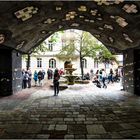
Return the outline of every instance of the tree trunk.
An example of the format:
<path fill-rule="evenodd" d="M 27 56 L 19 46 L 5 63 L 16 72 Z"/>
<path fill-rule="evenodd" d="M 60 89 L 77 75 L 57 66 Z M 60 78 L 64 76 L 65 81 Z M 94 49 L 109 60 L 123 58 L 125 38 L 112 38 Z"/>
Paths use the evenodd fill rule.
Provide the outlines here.
<path fill-rule="evenodd" d="M 80 53 L 80 66 L 81 70 L 82 80 L 84 79 L 84 73 L 82 60 L 81 51 Z"/>
<path fill-rule="evenodd" d="M 29 53 L 27 56 L 27 68 L 25 69 L 29 70 L 30 66 L 30 61 L 31 57 Z"/>

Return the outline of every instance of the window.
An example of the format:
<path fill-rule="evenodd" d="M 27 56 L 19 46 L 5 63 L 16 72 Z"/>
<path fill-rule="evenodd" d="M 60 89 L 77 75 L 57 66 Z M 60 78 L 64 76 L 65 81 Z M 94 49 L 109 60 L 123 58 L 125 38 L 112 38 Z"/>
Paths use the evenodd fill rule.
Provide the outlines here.
<path fill-rule="evenodd" d="M 52 58 L 52 59 L 49 60 L 49 68 L 56 68 L 56 60 Z"/>
<path fill-rule="evenodd" d="M 95 59 L 94 62 L 94 68 L 98 68 L 98 60 Z"/>
<path fill-rule="evenodd" d="M 83 68 L 87 68 L 87 61 L 84 57 L 84 59 L 82 59 L 82 62 Z"/>
<path fill-rule="evenodd" d="M 48 44 L 48 49 L 51 51 L 53 51 L 53 44 L 50 40 Z"/>
<path fill-rule="evenodd" d="M 40 68 L 42 67 L 42 58 L 37 58 L 37 67 Z"/>

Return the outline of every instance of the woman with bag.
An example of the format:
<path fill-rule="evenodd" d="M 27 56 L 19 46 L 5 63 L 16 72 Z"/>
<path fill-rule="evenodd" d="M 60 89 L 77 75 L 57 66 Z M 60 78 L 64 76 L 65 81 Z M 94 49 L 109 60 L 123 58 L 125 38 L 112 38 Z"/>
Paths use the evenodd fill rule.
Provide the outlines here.
<path fill-rule="evenodd" d="M 60 76 L 58 70 L 59 69 L 55 69 L 53 82 L 54 86 L 54 96 L 58 95 L 59 91 L 59 82 Z"/>

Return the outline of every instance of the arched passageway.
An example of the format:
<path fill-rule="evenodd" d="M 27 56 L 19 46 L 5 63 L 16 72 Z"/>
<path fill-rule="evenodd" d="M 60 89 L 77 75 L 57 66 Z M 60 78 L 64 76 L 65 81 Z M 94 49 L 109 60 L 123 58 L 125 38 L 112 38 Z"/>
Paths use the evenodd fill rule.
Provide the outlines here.
<path fill-rule="evenodd" d="M 61 30 L 72 28 L 88 31 L 99 40 L 108 48 L 115 53 L 120 52 L 124 52 L 124 84 L 125 90 L 132 92 L 130 93 L 140 94 L 140 85 L 139 87 L 140 80 L 139 63 L 140 59 L 139 57 L 140 49 L 139 51 L 140 40 L 139 17 L 140 2 L 136 1 L 122 1 L 116 0 L 114 1 L 67 1 L 58 1 L 50 2 L 52 1 L 32 2 L 25 1 L 17 2 L 0 2 L 0 11 L 1 15 L 0 30 L 0 80 L 1 87 L 0 90 L 0 94 L 4 94 L 6 95 L 11 94 L 16 91 L 21 89 L 19 83 L 21 83 L 21 57 L 20 53 L 31 53 L 34 47 L 38 46 L 40 43 L 56 31 Z M 3 87 L 6 83 L 7 88 Z"/>

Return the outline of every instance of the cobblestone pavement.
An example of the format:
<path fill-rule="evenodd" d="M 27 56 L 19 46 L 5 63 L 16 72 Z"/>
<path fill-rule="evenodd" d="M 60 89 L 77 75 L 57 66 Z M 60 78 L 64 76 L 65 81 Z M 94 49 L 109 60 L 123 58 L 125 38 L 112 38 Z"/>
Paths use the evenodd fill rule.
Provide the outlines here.
<path fill-rule="evenodd" d="M 92 83 L 85 85 L 79 85 L 69 86 L 69 88 L 60 92 L 58 96 L 53 96 L 53 90 L 49 88 L 47 83 L 42 87 L 35 87 L 28 89 L 23 90 L 17 94 L 8 97 L 4 97 L 0 98 L 0 138 L 24 139 L 28 138 L 47 139 L 83 139 L 114 138 L 140 138 L 140 97 L 132 95 L 120 90 L 119 84 L 110 84 L 107 89 L 102 89 L 98 88 Z"/>

